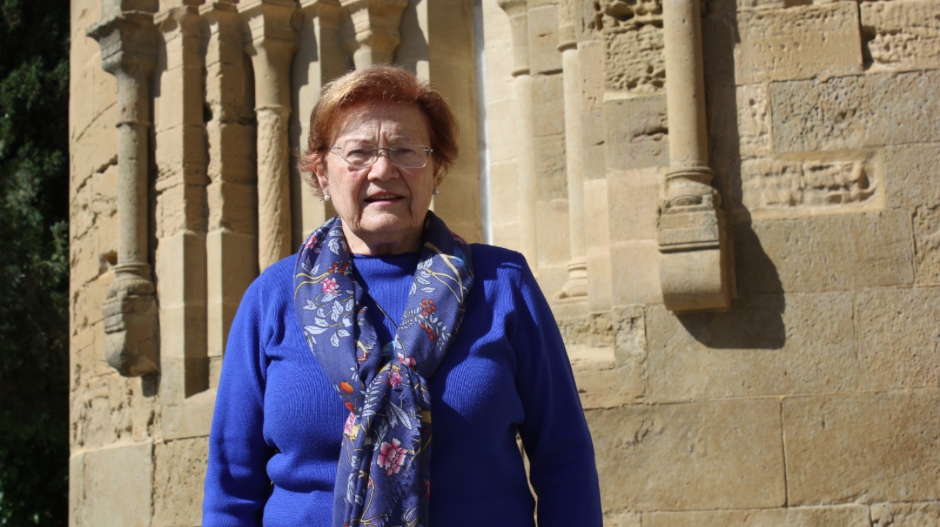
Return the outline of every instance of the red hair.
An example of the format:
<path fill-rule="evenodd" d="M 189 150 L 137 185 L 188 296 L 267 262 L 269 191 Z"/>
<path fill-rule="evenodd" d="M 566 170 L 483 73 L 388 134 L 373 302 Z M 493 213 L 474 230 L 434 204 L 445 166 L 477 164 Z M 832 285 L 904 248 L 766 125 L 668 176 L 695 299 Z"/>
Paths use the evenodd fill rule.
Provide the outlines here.
<path fill-rule="evenodd" d="M 313 174 L 314 168 L 322 164 L 346 111 L 350 108 L 363 103 L 381 103 L 408 104 L 416 106 L 426 118 L 435 165 L 435 175 L 439 183 L 456 161 L 458 150 L 456 139 L 458 128 L 456 119 L 446 102 L 428 83 L 420 81 L 411 73 L 399 67 L 385 64 L 353 71 L 328 83 L 323 89 L 320 98 L 311 113 L 308 144 L 298 163 L 298 167 L 305 181 L 319 193 L 319 185 Z"/>

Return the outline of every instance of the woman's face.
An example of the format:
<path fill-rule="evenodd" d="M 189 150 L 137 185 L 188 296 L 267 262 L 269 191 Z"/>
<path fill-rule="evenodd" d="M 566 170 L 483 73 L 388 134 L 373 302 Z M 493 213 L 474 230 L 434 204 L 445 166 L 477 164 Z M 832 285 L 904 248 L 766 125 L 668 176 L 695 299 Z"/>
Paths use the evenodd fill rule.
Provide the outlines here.
<path fill-rule="evenodd" d="M 395 254 L 416 250 L 422 233 L 423 223 L 430 205 L 435 185 L 433 157 L 424 168 L 402 168 L 390 162 L 384 150 L 369 168 L 351 168 L 337 150 L 330 150 L 315 172 L 322 190 L 330 195 L 337 213 L 343 221 L 343 227 L 351 252 L 358 254 Z M 342 146 L 351 141 L 367 143 L 380 148 L 387 148 L 406 143 L 428 146 L 430 142 L 428 127 L 425 116 L 416 106 L 387 103 L 375 105 L 364 103 L 346 109 L 330 147 Z"/>

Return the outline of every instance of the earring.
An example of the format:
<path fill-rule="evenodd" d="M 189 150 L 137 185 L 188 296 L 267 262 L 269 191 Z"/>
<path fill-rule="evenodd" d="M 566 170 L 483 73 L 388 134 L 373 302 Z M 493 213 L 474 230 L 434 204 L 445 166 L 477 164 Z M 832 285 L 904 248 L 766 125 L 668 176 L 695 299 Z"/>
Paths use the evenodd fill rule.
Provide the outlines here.
<path fill-rule="evenodd" d="M 434 195 L 439 195 L 439 190 L 436 188 L 435 188 L 432 193 Z"/>
<path fill-rule="evenodd" d="M 330 201 L 331 198 L 329 193 L 324 191 L 323 196 L 324 201 Z"/>

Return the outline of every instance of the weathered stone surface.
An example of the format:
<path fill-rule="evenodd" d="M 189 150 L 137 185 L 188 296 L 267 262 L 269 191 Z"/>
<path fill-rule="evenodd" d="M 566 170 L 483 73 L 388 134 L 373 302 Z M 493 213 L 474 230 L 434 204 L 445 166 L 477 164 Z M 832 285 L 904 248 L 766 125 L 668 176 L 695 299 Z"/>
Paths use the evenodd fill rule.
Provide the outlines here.
<path fill-rule="evenodd" d="M 154 422 L 157 416 L 157 403 L 151 395 L 155 389 L 155 379 L 126 380 L 120 377 L 105 363 L 103 329 L 98 329 L 99 333 L 95 341 L 93 368 L 85 372 L 83 381 L 74 397 L 72 405 L 73 447 L 90 449 L 104 447 L 120 441 L 145 441 L 152 435 Z"/>
<path fill-rule="evenodd" d="M 529 49 L 530 70 L 533 74 L 560 71 L 562 67 L 561 56 L 557 49 L 558 43 L 558 8 L 557 3 L 543 6 L 534 7 L 530 4 L 528 13 Z"/>
<path fill-rule="evenodd" d="M 637 306 L 616 307 L 611 312 L 564 318 L 558 320 L 576 379 L 584 409 L 597 408 L 611 408 L 642 401 L 646 392 L 646 340 L 643 311 Z"/>
<path fill-rule="evenodd" d="M 174 441 L 154 446 L 154 474 L 153 523 L 154 527 L 169 526 L 199 526 L 202 522 L 202 502 L 204 481 L 208 450 L 208 443 L 206 437 L 188 440 Z"/>
<path fill-rule="evenodd" d="M 940 120 L 924 118 L 924 116 L 940 115 L 940 98 L 936 98 L 936 88 L 940 83 L 940 71 L 929 70 L 909 73 L 885 73 L 800 81 L 777 82 L 770 85 L 773 146 L 776 153 L 848 149 L 876 146 L 940 141 Z"/>
<path fill-rule="evenodd" d="M 912 284 L 913 280 L 910 215 L 902 211 L 885 211 L 739 223 L 735 225 L 736 270 L 738 291 L 743 296 L 766 294 L 845 290 L 861 288 Z"/>
<path fill-rule="evenodd" d="M 891 208 L 903 208 L 911 210 L 922 205 L 933 205 L 940 204 L 940 187 L 937 183 L 940 178 L 940 143 L 892 146 L 884 148 L 886 184 L 886 205 Z"/>
<path fill-rule="evenodd" d="M 915 1 L 892 2 L 863 2 L 859 3 L 860 13 L 860 20 L 865 41 L 864 51 L 866 55 L 866 62 L 872 63 L 872 70 L 885 69 L 896 70 L 920 68 L 933 68 L 940 67 L 940 5 L 932 1 Z"/>
<path fill-rule="evenodd" d="M 667 402 L 724 398 L 856 391 L 858 384 L 852 298 L 849 293 L 768 296 L 737 299 L 729 312 L 676 316 L 660 305 L 648 307 L 646 321 L 649 345 L 649 368 L 650 398 L 655 402 Z"/>
<path fill-rule="evenodd" d="M 610 212 L 607 224 L 612 227 L 609 234 L 610 241 L 656 240 L 657 233 L 656 226 L 662 181 L 662 177 L 658 168 L 647 168 L 625 172 L 613 172 L 608 175 L 608 201 L 606 209 Z"/>
<path fill-rule="evenodd" d="M 855 306 L 858 331 L 858 351 L 860 378 L 861 390 L 880 391 L 899 388 L 936 387 L 940 385 L 940 327 L 937 323 L 940 318 L 940 288 L 878 289 L 863 290 L 855 293 Z"/>
<path fill-rule="evenodd" d="M 152 456 L 153 445 L 149 442 L 138 444 L 126 444 L 105 449 L 88 452 L 84 454 L 83 480 L 81 484 L 84 492 L 84 502 L 80 517 L 82 527 L 147 527 L 151 526 L 153 461 Z"/>
<path fill-rule="evenodd" d="M 742 156 L 756 155 L 757 156 L 771 154 L 771 129 L 770 112 L 767 89 L 764 84 L 748 85 L 738 87 L 735 95 L 737 115 L 737 130 L 739 138 L 739 149 Z"/>
<path fill-rule="evenodd" d="M 937 454 L 937 431 L 940 427 L 940 393 L 936 389 L 837 396 L 824 396 L 789 398 L 783 401 L 782 414 L 786 446 L 788 504 L 792 506 L 853 502 L 866 503 L 889 501 L 926 501 L 940 499 L 940 458 Z"/>
<path fill-rule="evenodd" d="M 625 512 L 605 513 L 603 520 L 604 527 L 642 527 L 642 514 L 626 511 Z"/>
<path fill-rule="evenodd" d="M 743 160 L 740 165 L 739 182 L 732 179 L 728 194 L 737 215 L 745 214 L 752 218 L 800 216 L 821 212 L 842 212 L 870 210 L 878 210 L 884 207 L 884 190 L 883 163 L 878 151 L 843 151 L 841 152 Z"/>
<path fill-rule="evenodd" d="M 539 136 L 534 138 L 535 162 L 537 183 L 537 201 L 545 201 L 559 199 L 567 199 L 567 173 L 565 141 L 564 134 L 558 134 L 547 136 Z"/>
<path fill-rule="evenodd" d="M 547 75 L 532 76 L 533 117 L 533 131 L 535 136 L 543 136 L 563 134 L 565 129 L 563 75 L 558 73 Z"/>
<path fill-rule="evenodd" d="M 657 511 L 781 507 L 786 501 L 783 452 L 780 427 L 779 404 L 776 400 L 761 399 L 666 405 L 635 405 L 615 409 L 589 410 L 585 414 L 593 436 L 602 489 L 602 503 L 605 510 Z"/>
<path fill-rule="evenodd" d="M 856 505 L 848 505 L 836 507 L 801 507 L 777 509 L 727 511 L 665 512 L 643 513 L 643 527 L 695 527 L 705 525 L 732 527 L 869 527 L 869 515 L 867 507 Z"/>
<path fill-rule="evenodd" d="M 836 75 L 860 72 L 862 64 L 857 4 L 853 2 L 838 2 L 833 4 L 818 6 L 802 6 L 779 10 L 741 11 L 738 15 L 738 32 L 741 41 L 735 48 L 735 58 L 736 80 L 739 85 L 771 80 L 788 80 L 814 77 L 820 75 Z"/>
<path fill-rule="evenodd" d="M 641 97 L 604 99 L 605 153 L 606 165 L 609 170 L 625 170 L 668 165 L 668 131 L 665 94 Z"/>
<path fill-rule="evenodd" d="M 940 204 L 927 207 L 918 207 L 913 218 L 916 284 L 940 284 Z"/>
<path fill-rule="evenodd" d="M 662 303 L 662 292 L 659 279 L 659 269 L 660 255 L 658 243 L 655 239 L 611 243 L 609 251 L 611 264 L 611 305 L 623 305 L 653 303 Z M 631 262 L 623 266 L 622 262 Z"/>
<path fill-rule="evenodd" d="M 663 28 L 650 24 L 630 25 L 603 31 L 604 51 L 604 85 L 606 90 L 612 92 L 624 92 L 632 94 L 649 94 L 661 92 L 665 85 L 665 65 L 663 51 Z"/>
<path fill-rule="evenodd" d="M 880 503 L 871 505 L 871 513 L 872 527 L 940 527 L 940 503 L 936 502 L 927 503 Z"/>
<path fill-rule="evenodd" d="M 536 206 L 537 219 L 536 223 L 540 250 L 538 254 L 539 266 L 546 265 L 566 265 L 570 258 L 569 243 L 568 199 L 554 199 L 549 201 L 540 201 Z M 547 289 L 548 295 L 555 291 Z"/>

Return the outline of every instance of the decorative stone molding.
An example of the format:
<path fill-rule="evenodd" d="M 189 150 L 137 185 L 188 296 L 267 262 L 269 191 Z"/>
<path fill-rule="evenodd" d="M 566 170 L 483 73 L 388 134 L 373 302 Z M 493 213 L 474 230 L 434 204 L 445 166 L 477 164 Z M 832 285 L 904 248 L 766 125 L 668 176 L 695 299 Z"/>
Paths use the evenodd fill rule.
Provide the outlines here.
<path fill-rule="evenodd" d="M 301 21 L 295 3 L 291 0 L 258 0 L 245 5 L 239 4 L 245 25 L 245 52 L 250 56 L 254 70 L 257 127 L 258 179 L 258 201 L 259 265 L 261 270 L 292 253 L 291 232 L 288 131 L 291 108 L 290 83 L 291 59 L 298 46 L 298 26 Z"/>
<path fill-rule="evenodd" d="M 708 163 L 702 52 L 699 6 L 697 0 L 665 0 L 663 5 L 670 168 L 665 177 L 665 198 L 661 204 L 657 227 L 660 257 L 660 279 L 665 307 L 675 312 L 723 309 L 729 308 L 733 290 L 731 263 L 728 256 L 729 246 L 726 223 L 721 206 L 721 197 L 712 185 L 713 175 Z"/>
<path fill-rule="evenodd" d="M 391 62 L 396 48 L 401 40 L 400 28 L 402 13 L 408 4 L 408 0 L 340 0 L 342 7 L 347 11 L 349 18 L 341 30 L 341 37 L 345 48 L 352 56 L 356 68 L 361 69 L 375 64 Z"/>
<path fill-rule="evenodd" d="M 562 299 L 585 299 L 588 293 L 588 276 L 584 224 L 585 213 L 583 179 L 583 145 L 581 103 L 581 80 L 579 66 L 579 57 L 576 38 L 574 4 L 568 0 L 560 6 L 559 50 L 562 54 L 562 61 L 564 84 L 565 140 L 567 178 L 568 186 L 569 236 L 570 259 L 568 265 L 569 277 L 557 296 Z"/>
<path fill-rule="evenodd" d="M 157 312 L 150 266 L 148 262 L 148 132 L 152 124 L 150 120 L 150 83 L 156 55 L 156 32 L 151 11 L 121 11 L 126 2 L 106 6 L 105 12 L 112 15 L 90 28 L 87 35 L 99 42 L 101 49 L 103 68 L 116 77 L 118 89 L 118 182 L 116 191 L 118 222 L 118 262 L 115 268 L 115 279 L 109 288 L 103 305 L 105 337 L 105 351 L 107 362 L 123 376 L 141 376 L 158 372 Z"/>
<path fill-rule="evenodd" d="M 518 209 L 520 232 L 520 249 L 533 271 L 537 275 L 538 259 L 537 228 L 536 223 L 538 194 L 535 157 L 533 92 L 530 72 L 528 23 L 527 0 L 499 0 L 498 4 L 509 17 L 512 37 L 514 62 L 513 73 L 519 125 L 517 164 L 519 177 L 518 188 L 519 192 Z"/>

